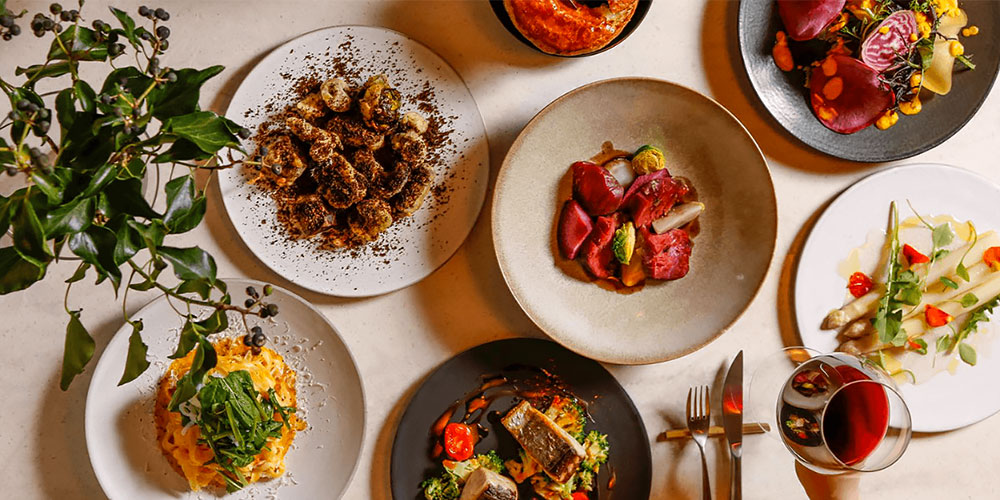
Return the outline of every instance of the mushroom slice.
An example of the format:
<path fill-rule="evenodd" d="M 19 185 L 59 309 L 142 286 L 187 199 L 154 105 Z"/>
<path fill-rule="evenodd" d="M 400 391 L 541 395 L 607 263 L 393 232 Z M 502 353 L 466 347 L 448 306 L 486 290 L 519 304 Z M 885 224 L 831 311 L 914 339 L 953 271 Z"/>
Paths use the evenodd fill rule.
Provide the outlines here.
<path fill-rule="evenodd" d="M 348 218 L 351 229 L 355 237 L 364 241 L 373 241 L 392 224 L 393 220 L 389 205 L 384 200 L 370 199 L 366 199 L 357 203 Z"/>
<path fill-rule="evenodd" d="M 332 153 L 329 162 L 322 164 L 311 170 L 312 175 L 318 186 L 317 190 L 331 207 L 335 209 L 345 209 L 363 199 L 366 194 L 366 188 L 362 178 L 348 161 L 348 160 L 338 153 Z"/>
<path fill-rule="evenodd" d="M 350 108 L 351 102 L 350 90 L 349 86 L 344 80 L 337 78 L 326 80 L 321 86 L 320 95 L 327 106 L 332 110 L 336 112 L 345 112 Z"/>

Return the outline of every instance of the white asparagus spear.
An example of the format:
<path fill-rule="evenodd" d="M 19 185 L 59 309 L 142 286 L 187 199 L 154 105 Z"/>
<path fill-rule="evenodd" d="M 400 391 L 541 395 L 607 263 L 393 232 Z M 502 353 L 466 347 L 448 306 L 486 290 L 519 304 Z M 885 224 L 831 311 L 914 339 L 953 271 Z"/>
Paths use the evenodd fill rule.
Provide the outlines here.
<path fill-rule="evenodd" d="M 966 281 L 955 276 L 951 277 L 958 286 L 956 289 L 945 287 L 942 291 L 935 293 L 924 293 L 919 304 L 904 314 L 904 320 L 923 313 L 927 304 L 939 304 L 947 302 L 949 300 L 958 300 L 979 285 L 990 279 L 989 275 L 994 271 L 982 261 L 968 269 L 970 281 Z"/>
<path fill-rule="evenodd" d="M 981 284 L 971 289 L 966 293 L 973 293 L 978 299 L 976 303 L 966 309 L 958 302 L 952 301 L 936 304 L 937 307 L 953 317 L 957 317 L 970 312 L 1000 295 L 1000 273 L 995 273 Z M 876 335 L 872 335 L 866 338 L 856 339 L 845 342 L 837 349 L 846 352 L 851 352 L 856 349 L 860 354 L 893 347 L 892 345 L 879 342 Z M 927 332 L 928 328 L 921 314 L 903 321 L 901 327 L 910 338 L 921 336 Z"/>
<path fill-rule="evenodd" d="M 930 284 L 937 283 L 941 277 L 947 276 L 954 277 L 955 269 L 968 252 L 965 262 L 966 266 L 981 262 L 983 254 L 988 248 L 1000 245 L 1000 235 L 993 231 L 989 231 L 980 235 L 977 241 L 967 243 L 961 247 L 954 250 L 934 263 L 931 267 L 926 270 L 925 283 Z M 843 326 L 874 310 L 877 306 L 878 301 L 884 291 L 884 287 L 878 287 L 867 294 L 829 313 L 822 324 L 822 329 L 835 329 Z"/>

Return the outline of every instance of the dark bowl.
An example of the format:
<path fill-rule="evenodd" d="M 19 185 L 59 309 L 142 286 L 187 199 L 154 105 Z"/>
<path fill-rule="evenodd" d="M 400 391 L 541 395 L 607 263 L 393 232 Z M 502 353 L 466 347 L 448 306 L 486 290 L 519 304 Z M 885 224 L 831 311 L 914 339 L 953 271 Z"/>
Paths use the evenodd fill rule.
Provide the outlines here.
<path fill-rule="evenodd" d="M 597 362 L 580 356 L 548 340 L 522 338 L 496 341 L 473 348 L 446 361 L 427 378 L 410 401 L 400 421 L 392 448 L 390 478 L 394 500 L 423 500 L 419 486 L 422 481 L 441 472 L 440 462 L 430 458 L 430 427 L 457 400 L 479 386 L 482 377 L 504 372 L 513 365 L 524 365 L 544 369 L 560 378 L 576 396 L 586 402 L 592 421 L 588 421 L 587 429 L 599 431 L 608 435 L 610 454 L 608 463 L 600 469 L 593 498 L 629 500 L 649 498 L 651 482 L 651 455 L 648 437 L 641 417 L 627 393 L 609 372 Z M 482 422 L 490 431 L 475 447 L 478 454 L 494 448 L 505 460 L 513 457 L 515 446 L 513 439 L 496 418 L 483 418 Z M 489 408 L 503 412 L 514 406 L 513 396 L 501 396 Z M 613 473 L 616 479 L 614 489 L 608 490 L 608 482 Z M 524 484 L 522 494 L 531 488 Z"/>
<path fill-rule="evenodd" d="M 643 20 L 648 12 L 651 5 L 652 0 L 639 0 L 635 11 L 632 17 L 619 34 L 610 42 L 602 48 L 584 54 L 568 55 L 551 54 L 543 51 L 537 47 L 529 40 L 515 27 L 504 6 L 502 0 L 488 0 L 495 14 L 505 29 L 521 42 L 535 50 L 550 56 L 571 58 L 574 57 L 584 57 L 594 55 L 610 49 L 617 45 L 627 38 L 639 25 Z"/>
<path fill-rule="evenodd" d="M 839 134 L 828 129 L 814 116 L 801 72 L 785 73 L 776 66 L 771 55 L 775 34 L 782 26 L 775 0 L 741 0 L 739 8 L 738 33 L 740 49 L 748 77 L 762 103 L 776 120 L 791 134 L 810 147 L 835 157 L 858 162 L 885 162 L 911 157 L 934 148 L 959 131 L 973 116 L 989 94 L 1000 66 L 1000 1 L 966 0 L 959 5 L 968 13 L 969 23 L 980 27 L 980 35 L 963 38 L 967 53 L 972 54 L 977 67 L 975 71 L 955 71 L 951 93 L 941 96 L 922 91 L 923 111 L 915 116 L 901 116 L 897 124 L 885 131 L 872 126 L 850 135 Z"/>

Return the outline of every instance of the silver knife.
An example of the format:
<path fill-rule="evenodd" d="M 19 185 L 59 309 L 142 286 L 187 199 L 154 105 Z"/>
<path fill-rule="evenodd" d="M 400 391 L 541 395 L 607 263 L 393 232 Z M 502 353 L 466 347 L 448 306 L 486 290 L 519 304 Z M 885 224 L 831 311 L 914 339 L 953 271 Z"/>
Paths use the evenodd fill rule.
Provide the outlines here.
<path fill-rule="evenodd" d="M 723 418 L 723 425 L 728 443 L 731 456 L 731 473 L 730 500 L 742 500 L 741 464 L 743 429 L 743 353 L 741 349 L 730 367 L 724 382 L 722 402 Z"/>

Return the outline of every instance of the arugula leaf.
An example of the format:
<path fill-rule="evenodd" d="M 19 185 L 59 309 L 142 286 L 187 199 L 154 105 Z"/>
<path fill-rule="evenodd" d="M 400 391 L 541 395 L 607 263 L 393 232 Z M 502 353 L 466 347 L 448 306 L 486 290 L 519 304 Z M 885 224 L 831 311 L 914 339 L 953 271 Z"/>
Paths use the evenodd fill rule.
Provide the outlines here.
<path fill-rule="evenodd" d="M 956 268 L 956 274 L 965 281 L 969 282 L 971 281 L 970 276 L 964 262 L 960 262 Z"/>
<path fill-rule="evenodd" d="M 954 345 L 954 338 L 950 335 L 943 335 L 937 338 L 936 345 L 936 352 L 942 352 L 949 351 Z"/>

